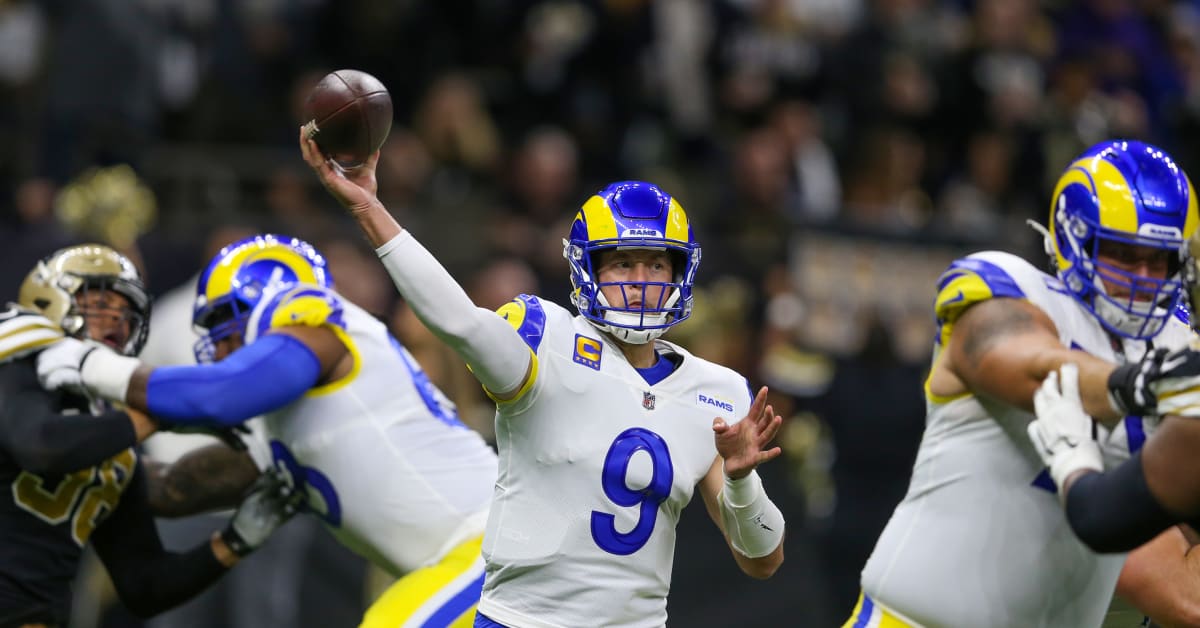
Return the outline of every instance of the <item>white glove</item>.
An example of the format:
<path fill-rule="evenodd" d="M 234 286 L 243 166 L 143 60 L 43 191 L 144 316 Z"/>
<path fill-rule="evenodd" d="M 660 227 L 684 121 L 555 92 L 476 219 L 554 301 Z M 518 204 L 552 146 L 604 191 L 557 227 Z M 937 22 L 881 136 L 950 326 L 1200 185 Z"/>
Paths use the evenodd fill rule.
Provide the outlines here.
<path fill-rule="evenodd" d="M 1051 372 L 1034 395 L 1034 404 L 1037 418 L 1027 426 L 1028 434 L 1042 460 L 1049 468 L 1051 477 L 1060 490 L 1067 477 L 1080 470 L 1103 471 L 1101 449 L 1093 437 L 1093 419 L 1084 412 L 1078 389 L 1078 366 L 1069 363 L 1063 365 L 1058 372 Z M 1059 385 L 1061 378 L 1061 393 Z"/>
<path fill-rule="evenodd" d="M 125 402 L 127 389 L 134 373 L 141 364 L 139 360 L 119 354 L 104 344 L 89 340 L 85 341 L 70 337 L 66 337 L 38 353 L 37 369 L 39 381 L 44 389 L 51 391 L 63 389 L 95 396 L 112 401 Z"/>
<path fill-rule="evenodd" d="M 70 337 L 65 337 L 37 353 L 37 373 L 40 384 L 48 391 L 64 389 L 78 393 L 86 393 L 81 372 L 84 360 L 94 351 L 112 351 L 107 347 L 96 342 L 84 341 Z"/>
<path fill-rule="evenodd" d="M 298 511 L 303 495 L 293 489 L 277 470 L 269 468 L 260 475 L 240 504 L 225 530 L 221 534 L 222 538 L 232 551 L 239 556 L 245 556 L 262 545 L 277 528 L 291 518 Z"/>

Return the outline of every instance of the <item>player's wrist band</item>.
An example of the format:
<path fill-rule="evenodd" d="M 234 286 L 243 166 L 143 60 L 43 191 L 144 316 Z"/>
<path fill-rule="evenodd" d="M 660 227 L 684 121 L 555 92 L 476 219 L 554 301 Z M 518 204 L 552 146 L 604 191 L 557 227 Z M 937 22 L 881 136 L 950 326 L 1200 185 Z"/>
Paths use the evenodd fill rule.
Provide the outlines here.
<path fill-rule="evenodd" d="M 747 476 L 733 481 L 726 475 L 724 488 L 718 498 L 719 508 L 732 548 L 749 558 L 759 558 L 772 553 L 783 540 L 785 522 L 779 509 L 767 496 L 762 487 L 761 479 L 755 471 Z"/>
<path fill-rule="evenodd" d="M 761 478 L 756 471 L 751 471 L 748 475 L 738 479 L 733 479 L 726 475 L 724 481 L 724 494 L 730 505 L 735 508 L 747 506 L 752 503 L 763 494 Z"/>
<path fill-rule="evenodd" d="M 80 376 L 84 385 L 99 396 L 112 401 L 125 402 L 127 389 L 134 373 L 141 363 L 137 358 L 124 356 L 105 350 L 93 350 L 84 359 L 80 369 Z"/>

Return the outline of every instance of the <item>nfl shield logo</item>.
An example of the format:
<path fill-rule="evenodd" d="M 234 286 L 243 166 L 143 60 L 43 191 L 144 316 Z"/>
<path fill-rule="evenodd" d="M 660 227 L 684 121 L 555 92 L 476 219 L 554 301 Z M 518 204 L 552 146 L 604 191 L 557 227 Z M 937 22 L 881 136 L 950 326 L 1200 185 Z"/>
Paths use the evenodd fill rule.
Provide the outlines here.
<path fill-rule="evenodd" d="M 645 391 L 642 404 L 645 410 L 655 410 L 655 395 L 648 391 Z"/>

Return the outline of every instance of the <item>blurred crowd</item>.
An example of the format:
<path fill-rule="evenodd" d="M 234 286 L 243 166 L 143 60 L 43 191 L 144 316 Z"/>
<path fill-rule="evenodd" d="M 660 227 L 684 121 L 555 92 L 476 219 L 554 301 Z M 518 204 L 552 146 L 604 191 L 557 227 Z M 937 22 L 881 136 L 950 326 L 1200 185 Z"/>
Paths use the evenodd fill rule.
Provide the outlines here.
<path fill-rule="evenodd" d="M 183 328 L 193 276 L 218 247 L 247 232 L 269 230 L 306 238 L 327 254 L 340 292 L 390 323 L 475 428 L 491 436 L 491 407 L 468 373 L 405 309 L 370 250 L 305 169 L 295 145 L 307 90 L 328 71 L 348 67 L 371 72 L 390 88 L 396 115 L 380 164 L 380 198 L 446 264 L 482 307 L 497 307 L 522 291 L 565 302 L 569 286 L 560 241 L 582 200 L 611 180 L 644 179 L 660 184 L 687 207 L 703 248 L 697 315 L 672 335 L 694 351 L 772 387 L 775 406 L 790 417 L 783 438 L 786 458 L 763 469 L 765 480 L 789 519 L 788 563 L 772 582 L 749 582 L 715 544 L 702 509 L 691 508 L 682 524 L 670 613 L 678 625 L 735 625 L 746 617 L 729 596 L 752 603 L 765 625 L 833 625 L 848 614 L 857 591 L 857 572 L 904 488 L 923 424 L 922 380 L 934 332 L 930 308 L 936 277 L 949 261 L 970 250 L 1002 247 L 1042 264 L 1041 242 L 1025 221 L 1044 221 L 1050 185 L 1071 156 L 1103 138 L 1129 137 L 1160 144 L 1195 176 L 1200 169 L 1200 37 L 1200 0 L 440 0 L 0 0 L 0 246 L 5 251 L 0 286 L 10 296 L 36 259 L 67 243 L 100 238 L 138 258 L 156 296 L 176 291 L 173 325 Z"/>

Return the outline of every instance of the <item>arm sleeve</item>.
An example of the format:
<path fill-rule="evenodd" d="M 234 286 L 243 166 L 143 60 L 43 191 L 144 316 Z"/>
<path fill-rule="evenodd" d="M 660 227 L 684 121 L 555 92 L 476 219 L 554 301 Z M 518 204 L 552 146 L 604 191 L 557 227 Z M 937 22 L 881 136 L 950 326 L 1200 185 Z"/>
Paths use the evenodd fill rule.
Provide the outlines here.
<path fill-rule="evenodd" d="M 1070 486 L 1066 501 L 1066 512 L 1070 525 L 1077 536 L 1094 551 L 1108 553 L 1129 551 L 1149 541 L 1166 529 L 1181 520 L 1164 510 L 1151 493 L 1145 480 L 1140 451 L 1129 460 L 1110 471 L 1103 473 L 1090 473 L 1078 479 Z"/>
<path fill-rule="evenodd" d="M 320 373 L 320 363 L 313 351 L 296 338 L 282 334 L 268 334 L 255 342 L 239 349 L 217 364 L 163 367 L 153 370 L 147 383 L 147 406 L 151 414 L 173 424 L 229 427 L 298 399 L 317 383 Z"/>
<path fill-rule="evenodd" d="M 85 413 L 64 416 L 57 410 L 55 401 L 58 393 L 45 392 L 38 383 L 31 362 L 23 360 L 4 366 L 0 372 L 0 445 L 20 468 L 38 474 L 65 474 L 94 466 L 135 445 L 136 436 L 128 414 L 112 410 L 96 416 Z"/>
<path fill-rule="evenodd" d="M 213 555 L 208 539 L 185 553 L 168 552 L 164 550 L 147 503 L 144 470 L 139 463 L 132 479 L 113 514 L 100 525 L 92 537 L 94 547 L 109 573 L 120 599 L 133 612 L 142 617 L 148 617 L 180 604 L 203 590 L 228 570 Z"/>
<path fill-rule="evenodd" d="M 376 252 L 400 293 L 419 318 L 432 332 L 456 351 L 470 367 L 475 376 L 486 389 L 498 393 L 513 391 L 522 383 L 532 358 L 530 350 L 516 330 L 494 312 L 476 306 L 448 272 L 407 230 L 378 248 Z"/>

